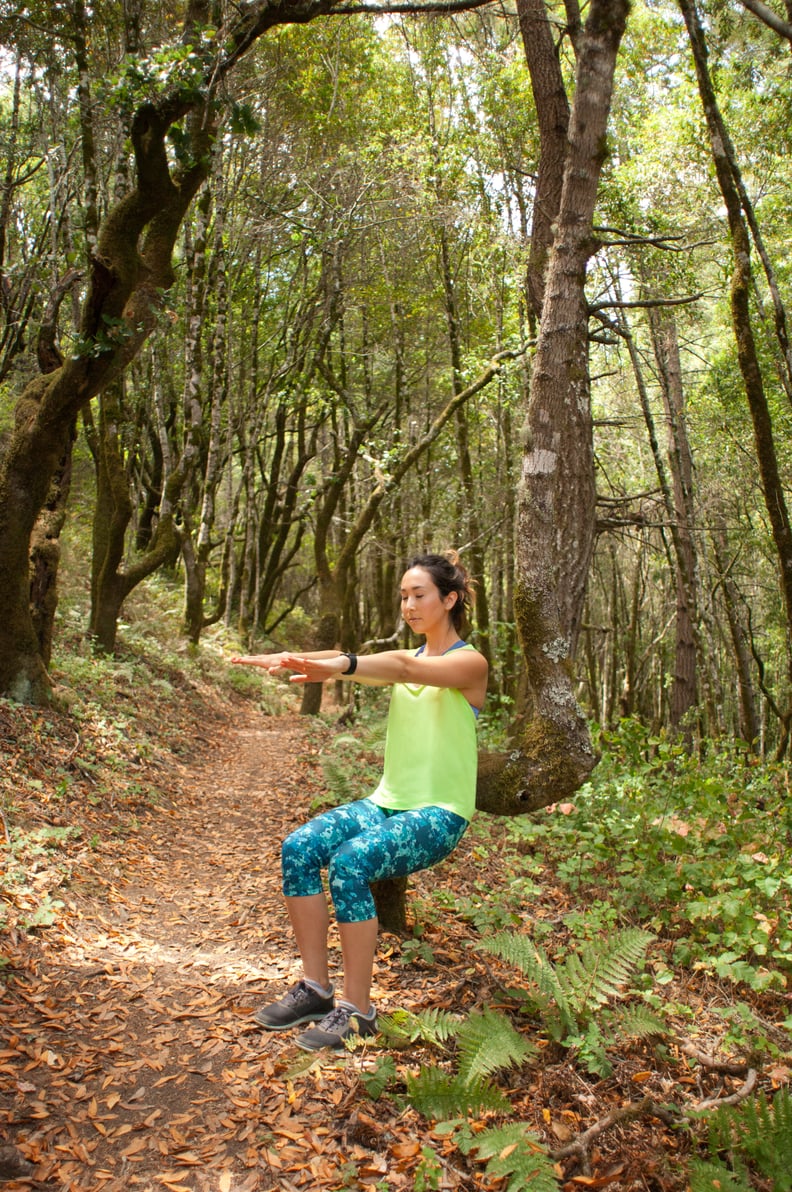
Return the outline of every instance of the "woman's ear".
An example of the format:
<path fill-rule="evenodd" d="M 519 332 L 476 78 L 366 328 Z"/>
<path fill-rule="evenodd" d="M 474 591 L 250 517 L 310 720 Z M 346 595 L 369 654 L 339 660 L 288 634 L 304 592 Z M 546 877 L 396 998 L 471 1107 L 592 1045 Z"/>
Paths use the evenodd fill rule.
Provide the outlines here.
<path fill-rule="evenodd" d="M 449 611 L 459 602 L 459 593 L 451 591 L 444 599 L 444 607 Z"/>

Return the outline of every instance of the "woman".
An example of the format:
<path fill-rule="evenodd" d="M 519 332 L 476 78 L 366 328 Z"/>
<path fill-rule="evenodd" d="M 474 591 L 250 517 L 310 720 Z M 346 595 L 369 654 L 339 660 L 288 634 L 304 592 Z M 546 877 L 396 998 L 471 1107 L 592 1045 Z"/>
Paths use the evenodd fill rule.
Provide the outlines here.
<path fill-rule="evenodd" d="M 368 685 L 393 685 L 382 779 L 371 796 L 323 813 L 291 834 L 282 845 L 283 893 L 303 965 L 303 979 L 280 1000 L 258 1010 L 254 1020 L 265 1029 L 280 1030 L 321 1018 L 317 1026 L 301 1034 L 295 1042 L 306 1050 L 343 1047 L 346 1037 L 375 1035 L 377 1029 L 370 994 L 378 926 L 370 884 L 383 879 L 404 876 L 438 863 L 456 847 L 474 813 L 477 751 L 474 723 L 486 697 L 488 668 L 485 658 L 459 636 L 472 594 L 468 575 L 453 552 L 447 555 L 425 554 L 412 558 L 401 581 L 401 616 L 425 641 L 417 651 L 397 650 L 362 657 L 330 650 L 304 654 L 284 653 L 234 658 L 237 663 L 262 667 L 272 674 L 291 672 L 291 682 L 320 682 L 345 678 Z M 343 994 L 336 1003 L 328 969 L 328 908 L 320 877 L 326 867 L 341 941 L 344 972 Z"/>

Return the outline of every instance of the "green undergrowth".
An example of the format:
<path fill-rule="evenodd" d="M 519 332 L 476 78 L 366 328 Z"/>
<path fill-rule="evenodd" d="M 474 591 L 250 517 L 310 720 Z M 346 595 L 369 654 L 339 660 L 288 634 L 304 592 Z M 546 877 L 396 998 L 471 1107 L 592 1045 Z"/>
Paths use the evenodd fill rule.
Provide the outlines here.
<path fill-rule="evenodd" d="M 398 1011 L 384 1018 L 385 1052 L 365 1078 L 371 1097 L 389 1095 L 434 1123 L 433 1129 L 510 1188 L 555 1187 L 559 1169 L 539 1139 L 511 1110 L 510 1088 L 531 1083 L 531 1070 L 562 1054 L 581 1082 L 612 1081 L 635 1054 L 649 1067 L 663 1072 L 670 1103 L 664 1109 L 687 1139 L 688 1166 L 677 1176 L 693 1189 L 765 1190 L 783 1169 L 772 1155 L 785 1153 L 790 1100 L 784 1088 L 773 1097 L 765 1090 L 717 1113 L 698 1115 L 686 1094 L 689 1069 L 672 1061 L 679 1041 L 706 1031 L 709 1049 L 725 1059 L 737 1057 L 783 1080 L 792 1056 L 792 1021 L 785 1006 L 792 970 L 789 773 L 786 767 L 757 762 L 735 745 L 714 745 L 701 757 L 689 756 L 681 746 L 628 722 L 596 741 L 603 757 L 590 782 L 571 803 L 512 820 L 478 816 L 465 842 L 464 879 L 433 884 L 430 894 L 412 893 L 413 937 L 401 942 L 401 963 L 426 968 L 440 962 L 433 951 L 450 916 L 469 924 L 474 951 L 499 958 L 502 989 L 499 1010 L 474 1009 L 466 1017 L 435 1010 L 417 1014 Z M 382 723 L 373 713 L 338 733 L 327 745 L 324 767 L 333 802 L 367 793 L 381 765 Z M 399 1064 L 400 1053 L 420 1045 L 428 1055 L 417 1071 Z M 428 1188 L 438 1173 L 429 1150 L 422 1161 L 421 1178 Z M 470 1117 L 486 1118 L 487 1126 L 471 1134 Z M 701 1019 L 702 996 L 708 1001 L 706 1026 Z"/>
<path fill-rule="evenodd" d="M 545 867 L 589 908 L 597 911 L 604 926 L 616 921 L 635 923 L 671 942 L 672 962 L 757 990 L 788 990 L 792 979 L 792 871 L 789 860 L 792 837 L 792 807 L 788 767 L 756 762 L 731 743 L 715 743 L 703 758 L 688 755 L 679 744 L 649 734 L 632 720 L 601 740 L 603 755 L 591 782 L 579 792 L 573 804 L 544 815 L 512 821 L 509 832 L 512 847 Z"/>
<path fill-rule="evenodd" d="M 639 926 L 668 944 L 671 964 L 706 972 L 735 986 L 782 992 L 792 988 L 792 801 L 789 797 L 789 767 L 756 761 L 736 744 L 714 743 L 703 757 L 692 756 L 666 737 L 653 737 L 635 721 L 626 721 L 616 732 L 599 736 L 601 759 L 590 783 L 580 790 L 574 802 L 508 821 L 481 816 L 475 820 L 468 845 L 484 864 L 494 847 L 512 859 L 504 868 L 504 885 L 494 900 L 486 872 L 463 891 L 435 890 L 428 915 L 456 912 L 482 932 L 494 932 L 520 923 L 549 876 L 568 891 L 572 907 L 562 918 L 569 939 L 612 931 L 621 925 Z M 384 741 L 383 709 L 377 707 L 331 738 L 322 757 L 329 802 L 336 803 L 367 794 L 378 782 Z M 540 918 L 532 923 L 533 938 L 540 942 L 546 927 Z"/>

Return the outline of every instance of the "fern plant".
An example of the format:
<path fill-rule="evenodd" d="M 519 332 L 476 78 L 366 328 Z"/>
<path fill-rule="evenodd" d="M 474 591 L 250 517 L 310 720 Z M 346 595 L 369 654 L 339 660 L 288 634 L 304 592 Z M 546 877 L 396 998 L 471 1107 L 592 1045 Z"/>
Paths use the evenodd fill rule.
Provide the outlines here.
<path fill-rule="evenodd" d="M 459 1025 L 456 1035 L 459 1054 L 459 1074 L 462 1079 L 469 1082 L 521 1063 L 536 1055 L 536 1048 L 517 1031 L 505 1015 L 487 1008 L 473 1013 Z"/>
<path fill-rule="evenodd" d="M 457 1071 L 450 1072 L 435 1065 L 422 1067 L 418 1073 L 406 1076 L 407 1096 L 411 1105 L 426 1117 L 444 1123 L 443 1132 L 453 1134 L 461 1151 L 466 1154 L 475 1151 L 477 1159 L 487 1161 L 486 1176 L 506 1179 L 505 1192 L 521 1192 L 530 1185 L 531 1192 L 559 1192 L 555 1169 L 535 1137 L 519 1124 L 484 1131 L 474 1136 L 468 1125 L 469 1118 L 488 1112 L 507 1114 L 511 1108 L 506 1096 L 490 1079 L 495 1073 L 523 1063 L 536 1054 L 536 1048 L 517 1031 L 506 1016 L 486 1007 L 460 1019 L 440 1009 L 415 1014 L 402 1009 L 383 1016 L 380 1025 L 389 1043 L 398 1045 L 419 1040 L 443 1049 L 452 1038 L 456 1044 Z"/>
<path fill-rule="evenodd" d="M 507 1111 L 509 1107 L 504 1095 L 487 1079 L 495 1072 L 521 1063 L 536 1053 L 534 1048 L 518 1033 L 504 1015 L 489 1009 L 474 1012 L 464 1019 L 459 1019 L 439 1009 L 415 1014 L 401 1009 L 382 1017 L 381 1026 L 389 1041 L 396 1044 L 421 1040 L 441 1048 L 452 1036 L 456 1040 L 459 1060 L 457 1073 L 452 1075 L 437 1067 L 422 1067 L 418 1074 L 407 1078 L 408 1095 L 413 1106 L 426 1116 L 445 1120 L 487 1110 Z"/>
<path fill-rule="evenodd" d="M 508 1113 L 510 1107 L 509 1102 L 502 1091 L 488 1079 L 477 1077 L 467 1080 L 458 1074 L 451 1074 L 436 1066 L 423 1066 L 417 1075 L 408 1074 L 406 1082 L 408 1098 L 412 1106 L 426 1118 L 441 1121 L 478 1116 L 486 1112 Z"/>
<path fill-rule="evenodd" d="M 500 957 L 520 970 L 532 984 L 531 998 L 543 1016 L 551 1036 L 560 1043 L 568 1036 L 582 1034 L 597 1012 L 609 1002 L 624 997 L 624 989 L 643 960 L 647 949 L 654 937 L 639 929 L 627 929 L 603 939 L 588 942 L 579 953 L 570 954 L 561 964 L 554 965 L 545 952 L 526 937 L 516 932 L 502 932 L 480 943 L 480 947 Z"/>
<path fill-rule="evenodd" d="M 614 1008 L 608 1012 L 604 1019 L 604 1029 L 610 1041 L 642 1040 L 660 1037 L 667 1033 L 667 1027 L 665 1021 L 652 1011 L 643 1003 L 639 1002 L 634 1004 Z"/>
<path fill-rule="evenodd" d="M 466 1155 L 475 1150 L 478 1160 L 488 1160 L 485 1175 L 491 1179 L 506 1179 L 505 1192 L 523 1192 L 530 1188 L 531 1192 L 558 1192 L 559 1186 L 556 1168 L 534 1135 L 522 1124 L 514 1123 L 502 1127 L 490 1129 L 476 1135 L 469 1134 L 459 1140 L 460 1148 Z"/>
<path fill-rule="evenodd" d="M 436 1009 L 415 1013 L 402 1009 L 397 1009 L 390 1014 L 381 1015 L 379 1019 L 380 1030 L 388 1044 L 392 1046 L 404 1046 L 421 1040 L 439 1048 L 457 1032 L 461 1024 L 461 1020 L 448 1012 Z"/>
<path fill-rule="evenodd" d="M 617 1042 L 658 1037 L 666 1033 L 666 1024 L 641 1003 L 635 1005 L 603 1009 L 598 1017 L 589 1021 L 581 1034 L 567 1035 L 563 1041 L 564 1046 L 576 1049 L 578 1062 L 587 1072 L 605 1078 L 612 1074 L 613 1069 L 606 1050 L 608 1046 Z"/>
<path fill-rule="evenodd" d="M 692 1163 L 688 1174 L 689 1180 L 690 1192 L 754 1192 L 753 1186 L 748 1180 L 744 1173 L 731 1172 L 718 1161 L 710 1162 L 704 1162 L 697 1160 Z"/>
<path fill-rule="evenodd" d="M 786 1089 L 781 1089 L 770 1103 L 762 1096 L 748 1100 L 737 1107 L 723 1107 L 713 1114 L 709 1124 L 709 1151 L 714 1160 L 724 1152 L 734 1157 L 734 1165 L 738 1175 L 742 1175 L 743 1162 L 771 1181 L 774 1192 L 790 1192 L 792 1188 L 792 1097 Z"/>

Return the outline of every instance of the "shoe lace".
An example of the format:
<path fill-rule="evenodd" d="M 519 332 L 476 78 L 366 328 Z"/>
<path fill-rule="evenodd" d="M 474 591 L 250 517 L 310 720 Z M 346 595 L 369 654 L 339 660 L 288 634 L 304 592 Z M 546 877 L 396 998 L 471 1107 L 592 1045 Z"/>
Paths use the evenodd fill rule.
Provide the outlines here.
<path fill-rule="evenodd" d="M 283 1001 L 292 1006 L 298 1006 L 311 998 L 312 992 L 310 988 L 304 981 L 300 981 L 285 994 Z"/>
<path fill-rule="evenodd" d="M 319 1025 L 320 1029 L 331 1032 L 343 1030 L 348 1025 L 351 1018 L 355 1011 L 348 1007 L 342 1006 L 337 1006 L 328 1013 Z"/>

